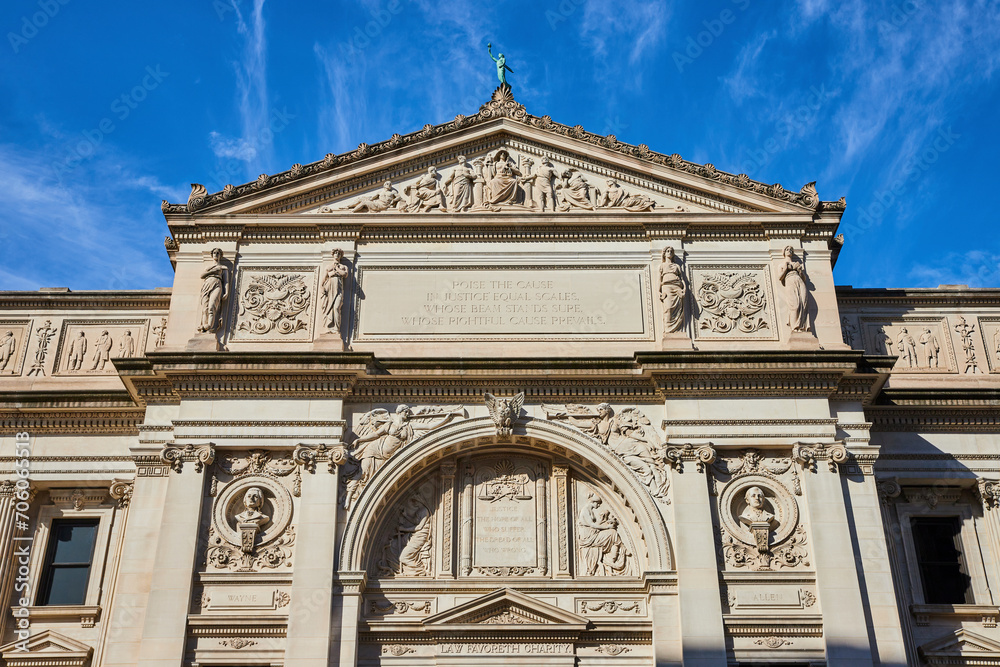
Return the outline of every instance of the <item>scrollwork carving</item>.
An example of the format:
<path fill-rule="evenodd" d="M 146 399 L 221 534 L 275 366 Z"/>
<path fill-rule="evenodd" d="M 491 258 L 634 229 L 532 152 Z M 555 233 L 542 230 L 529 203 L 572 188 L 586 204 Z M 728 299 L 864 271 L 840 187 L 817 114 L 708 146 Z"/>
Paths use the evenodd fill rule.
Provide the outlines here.
<path fill-rule="evenodd" d="M 759 315 L 767 306 L 767 299 L 765 291 L 755 275 L 747 272 L 719 272 L 704 275 L 697 291 L 697 303 L 709 315 L 700 319 L 698 327 L 720 334 L 751 334 L 769 327 L 768 322 Z"/>
<path fill-rule="evenodd" d="M 830 472 L 837 472 L 839 465 L 849 462 L 850 455 L 844 444 L 840 442 L 831 444 L 820 443 L 809 445 L 802 443 L 794 443 L 792 451 L 792 458 L 806 469 L 816 473 L 818 460 L 827 460 Z"/>
<path fill-rule="evenodd" d="M 237 331 L 244 331 L 257 336 L 263 336 L 275 332 L 281 335 L 289 335 L 305 329 L 309 326 L 310 288 L 302 274 L 263 274 L 248 276 L 249 280 L 240 297 L 240 320 L 237 326 Z"/>
<path fill-rule="evenodd" d="M 128 508 L 132 497 L 134 486 L 133 480 L 125 480 L 115 479 L 111 484 L 109 490 L 110 497 L 118 501 L 119 506 L 122 510 Z"/>
<path fill-rule="evenodd" d="M 329 473 L 334 473 L 337 467 L 345 464 L 348 460 L 347 448 L 342 445 L 333 445 L 329 446 L 325 444 L 314 445 L 298 444 L 292 454 L 292 459 L 311 473 L 315 473 L 317 462 L 328 462 Z"/>
<path fill-rule="evenodd" d="M 185 462 L 194 462 L 196 472 L 201 472 L 215 461 L 216 452 L 213 443 L 201 445 L 188 444 L 182 446 L 176 445 L 167 445 L 161 450 L 160 459 L 165 463 L 169 464 L 174 471 L 180 473 Z"/>
<path fill-rule="evenodd" d="M 978 494 L 986 510 L 989 511 L 997 508 L 1000 503 L 1000 481 L 978 478 L 977 481 L 977 488 Z"/>
<path fill-rule="evenodd" d="M 698 472 L 704 472 L 707 466 L 712 464 L 716 459 L 716 450 L 710 444 L 704 445 L 694 445 L 690 443 L 676 446 L 667 446 L 664 452 L 664 458 L 674 469 L 683 471 L 683 465 L 685 461 L 692 461 L 696 462 Z"/>

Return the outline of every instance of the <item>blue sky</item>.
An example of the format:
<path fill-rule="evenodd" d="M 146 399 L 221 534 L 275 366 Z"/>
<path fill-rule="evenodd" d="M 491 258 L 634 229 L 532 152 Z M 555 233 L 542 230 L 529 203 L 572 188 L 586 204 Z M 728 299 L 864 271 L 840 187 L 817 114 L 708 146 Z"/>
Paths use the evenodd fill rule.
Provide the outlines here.
<path fill-rule="evenodd" d="M 167 231 L 159 200 L 186 201 L 191 181 L 203 183 L 212 191 L 320 158 L 477 110 L 496 86 L 494 66 L 485 52 L 488 40 L 508 56 L 514 93 L 530 112 L 692 160 L 794 189 L 814 179 L 823 199 L 849 199 L 842 229 L 848 240 L 835 271 L 838 285 L 933 287 L 945 282 L 1000 288 L 1000 244 L 994 205 L 996 155 L 1000 142 L 1000 0 L 729 0 L 686 2 L 571 0 L 436 3 L 419 0 L 281 3 L 250 0 L 85 3 L 81 0 L 6 0 L 0 12 L 0 180 L 4 187 L 0 217 L 0 290 L 66 286 L 76 289 L 152 288 L 173 283 L 162 240 Z"/>

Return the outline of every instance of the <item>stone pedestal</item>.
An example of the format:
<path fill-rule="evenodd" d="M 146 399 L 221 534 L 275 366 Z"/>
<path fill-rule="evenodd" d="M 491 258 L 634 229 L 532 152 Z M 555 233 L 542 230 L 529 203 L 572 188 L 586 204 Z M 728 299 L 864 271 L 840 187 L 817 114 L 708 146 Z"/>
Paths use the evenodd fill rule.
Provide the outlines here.
<path fill-rule="evenodd" d="M 324 332 L 315 337 L 311 348 L 316 351 L 327 351 L 336 352 L 345 351 L 347 348 L 342 338 L 340 333 Z"/>
<path fill-rule="evenodd" d="M 679 332 L 664 334 L 661 339 L 661 350 L 689 350 L 694 349 L 693 343 L 691 339 L 686 333 Z"/>
<path fill-rule="evenodd" d="M 797 332 L 793 331 L 790 334 L 787 344 L 788 349 L 797 350 L 811 350 L 820 349 L 819 339 L 811 333 L 807 332 Z"/>
<path fill-rule="evenodd" d="M 198 333 L 188 341 L 185 347 L 185 351 L 190 352 L 215 352 L 223 349 L 217 338 L 216 334 L 211 331 L 206 333 Z"/>

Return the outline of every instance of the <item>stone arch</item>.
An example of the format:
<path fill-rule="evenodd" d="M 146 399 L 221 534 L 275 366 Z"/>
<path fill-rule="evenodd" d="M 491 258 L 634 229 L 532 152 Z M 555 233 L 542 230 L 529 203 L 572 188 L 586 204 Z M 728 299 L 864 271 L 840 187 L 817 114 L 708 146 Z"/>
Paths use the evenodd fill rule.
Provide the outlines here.
<path fill-rule="evenodd" d="M 370 480 L 350 510 L 338 561 L 342 571 L 361 571 L 367 568 L 370 546 L 380 523 L 380 518 L 399 498 L 404 489 L 445 458 L 468 453 L 475 448 L 506 446 L 563 457 L 610 490 L 618 493 L 633 513 L 646 544 L 648 571 L 666 571 L 674 568 L 671 548 L 665 524 L 653 499 L 621 460 L 592 438 L 571 427 L 547 420 L 529 419 L 518 423 L 511 438 L 501 441 L 496 434 L 496 426 L 489 417 L 464 420 L 436 429 L 415 440 L 392 457 Z"/>

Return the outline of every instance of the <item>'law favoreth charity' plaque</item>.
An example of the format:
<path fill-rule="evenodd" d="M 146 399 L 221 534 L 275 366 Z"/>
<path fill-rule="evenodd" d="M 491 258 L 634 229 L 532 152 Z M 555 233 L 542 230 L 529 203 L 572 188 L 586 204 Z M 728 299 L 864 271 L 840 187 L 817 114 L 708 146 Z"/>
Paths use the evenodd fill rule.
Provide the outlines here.
<path fill-rule="evenodd" d="M 641 266 L 585 267 L 498 267 L 480 268 L 428 267 L 401 268 L 376 266 L 360 269 L 358 277 L 363 297 L 358 302 L 359 320 L 356 339 L 361 340 L 416 338 L 423 340 L 515 339 L 567 339 L 646 340 L 652 337 L 652 307 L 649 298 L 649 279 L 647 269 Z"/>

